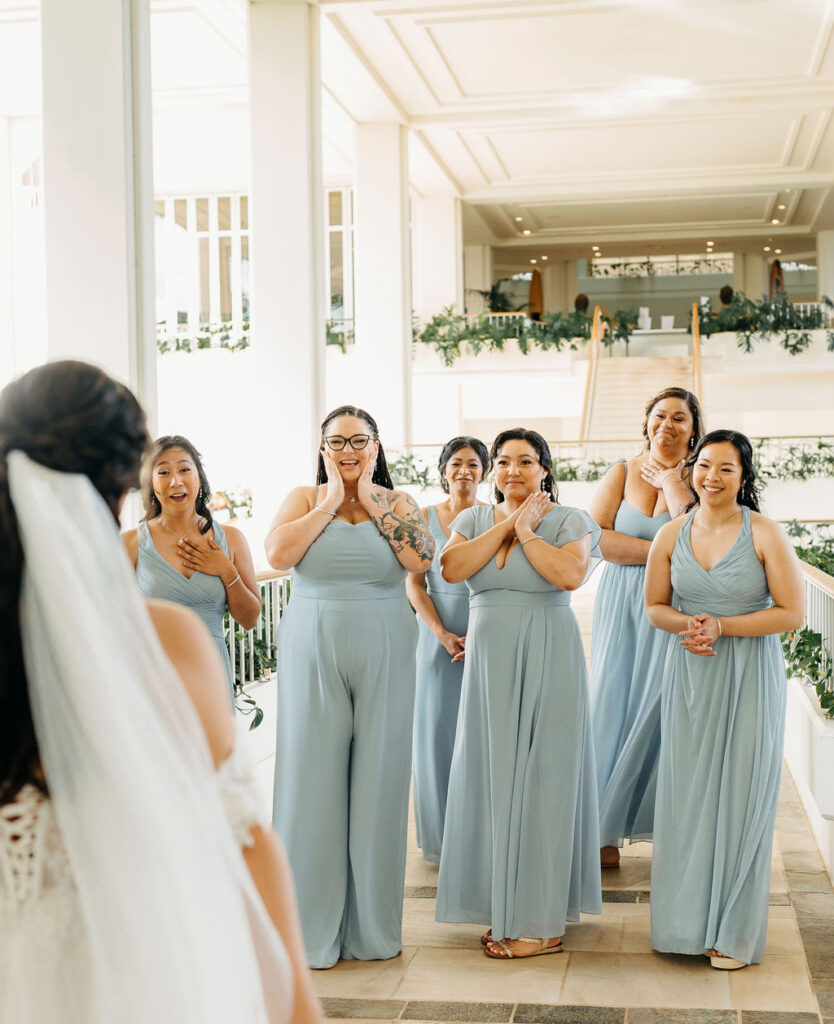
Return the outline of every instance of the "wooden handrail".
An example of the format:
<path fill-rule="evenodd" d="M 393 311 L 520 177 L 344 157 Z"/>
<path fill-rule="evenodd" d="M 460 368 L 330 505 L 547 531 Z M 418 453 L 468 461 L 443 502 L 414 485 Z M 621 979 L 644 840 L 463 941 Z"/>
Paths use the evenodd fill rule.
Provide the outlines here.
<path fill-rule="evenodd" d="M 583 401 L 580 431 L 580 441 L 585 442 L 589 431 L 596 385 L 596 378 L 599 355 L 600 342 L 606 326 L 601 307 L 597 305 L 594 310 L 593 321 L 588 353 L 589 357 L 588 371 Z"/>
<path fill-rule="evenodd" d="M 702 379 L 701 356 L 700 329 L 700 307 L 698 302 L 694 302 L 692 310 L 692 390 L 700 402 L 702 399 Z"/>
<path fill-rule="evenodd" d="M 256 572 L 256 580 L 258 583 L 265 582 L 275 579 L 284 578 L 290 576 L 290 570 L 283 570 L 269 569 Z"/>
<path fill-rule="evenodd" d="M 834 598 L 834 577 L 826 573 L 820 569 L 801 560 L 800 564 L 804 576 L 820 590 L 830 597 Z"/>

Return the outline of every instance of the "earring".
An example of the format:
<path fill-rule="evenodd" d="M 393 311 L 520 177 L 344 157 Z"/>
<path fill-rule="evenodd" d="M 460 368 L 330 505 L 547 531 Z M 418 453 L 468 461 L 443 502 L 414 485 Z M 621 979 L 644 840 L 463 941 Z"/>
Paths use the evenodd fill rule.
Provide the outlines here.
<path fill-rule="evenodd" d="M 689 450 L 693 450 L 695 446 L 695 440 L 694 435 L 692 435 L 689 440 Z"/>

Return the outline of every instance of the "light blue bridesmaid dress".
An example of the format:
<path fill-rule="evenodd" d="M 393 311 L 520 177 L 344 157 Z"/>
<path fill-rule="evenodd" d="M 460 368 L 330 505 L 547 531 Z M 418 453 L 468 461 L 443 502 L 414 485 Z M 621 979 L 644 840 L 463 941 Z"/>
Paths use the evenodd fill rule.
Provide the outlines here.
<path fill-rule="evenodd" d="M 228 649 L 224 634 L 223 621 L 227 606 L 226 591 L 221 578 L 197 571 L 188 578 L 168 563 L 157 551 L 146 522 L 141 522 L 138 527 L 137 581 L 140 589 L 148 598 L 166 600 L 189 607 L 200 617 L 211 635 L 225 668 L 229 687 L 230 702 L 234 696 L 234 686 Z M 223 528 L 216 522 L 212 522 L 213 539 L 228 556 L 228 546 Z"/>
<path fill-rule="evenodd" d="M 490 925 L 495 938 L 552 937 L 564 934 L 566 920 L 577 921 L 580 913 L 601 913 L 597 792 L 589 711 L 585 658 L 579 628 L 570 606 L 570 594 L 552 585 L 533 569 L 520 545 L 514 545 L 500 571 L 494 558 L 467 581 L 472 596 L 459 720 L 452 763 L 437 897 L 437 919 Z M 558 506 L 547 513 L 535 533 L 557 547 L 590 535 L 595 546 L 601 531 L 584 511 Z M 477 506 L 460 513 L 450 528 L 470 539 L 493 527 L 494 508 Z"/>
<path fill-rule="evenodd" d="M 703 657 L 686 652 L 675 635 L 670 635 L 662 698 L 662 732 L 651 883 L 651 944 L 658 951 L 697 954 L 713 949 L 750 964 L 762 960 L 767 924 L 772 844 L 781 770 L 787 677 L 778 636 L 720 637 L 714 644 L 715 657 Z M 731 550 L 708 572 L 696 562 L 689 543 L 693 511 L 682 526 L 671 559 L 671 581 L 684 614 L 743 615 L 771 606 L 765 573 L 753 547 L 749 509 L 743 507 L 741 531 Z"/>
<path fill-rule="evenodd" d="M 449 654 L 423 622 L 418 619 L 417 675 L 414 724 L 413 789 L 417 842 L 426 861 L 439 863 L 442 843 L 450 767 L 455 737 L 463 672 L 463 662 L 453 663 Z M 440 552 L 447 539 L 433 506 L 428 508 L 428 526 L 435 540 L 435 557 L 426 575 L 427 589 L 445 629 L 458 636 L 466 635 L 469 615 L 469 590 L 466 583 L 449 584 L 441 576 L 439 560 Z"/>
<path fill-rule="evenodd" d="M 593 621 L 590 678 L 592 720 L 600 809 L 600 838 L 602 846 L 621 846 L 624 839 L 639 841 L 652 839 L 660 734 L 660 696 L 667 635 L 649 624 L 644 608 L 645 565 L 607 564 L 596 596 Z M 650 518 L 623 499 L 616 515 L 614 531 L 651 542 L 661 527 L 671 520 L 668 512 Z"/>
<path fill-rule="evenodd" d="M 292 571 L 291 599 L 277 631 L 278 726 L 275 767 L 274 824 L 286 847 L 294 874 L 307 957 L 311 967 L 328 967 L 340 959 L 387 959 L 400 953 L 415 680 L 416 624 L 405 593 L 405 571 L 372 520 L 355 525 L 336 519 L 330 522 Z"/>

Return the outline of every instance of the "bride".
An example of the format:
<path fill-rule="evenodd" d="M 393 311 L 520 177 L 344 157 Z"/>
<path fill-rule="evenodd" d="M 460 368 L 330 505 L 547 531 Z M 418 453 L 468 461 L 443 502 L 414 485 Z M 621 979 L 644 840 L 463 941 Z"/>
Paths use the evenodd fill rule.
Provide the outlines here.
<path fill-rule="evenodd" d="M 247 768 L 236 752 L 224 673 L 204 628 L 183 608 L 142 602 L 118 534 L 117 515 L 125 493 L 136 484 L 147 439 L 144 416 L 133 395 L 92 365 L 67 361 L 36 368 L 0 393 L 0 951 L 0 1024 L 71 1022 L 75 1024 L 317 1024 L 321 1016 L 305 968 L 290 876 L 282 850 L 260 814 Z"/>

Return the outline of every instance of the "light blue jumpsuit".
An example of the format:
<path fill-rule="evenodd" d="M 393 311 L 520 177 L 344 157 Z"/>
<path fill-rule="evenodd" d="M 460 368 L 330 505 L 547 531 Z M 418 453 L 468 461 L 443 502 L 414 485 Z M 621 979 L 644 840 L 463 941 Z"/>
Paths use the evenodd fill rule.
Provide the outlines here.
<path fill-rule="evenodd" d="M 590 677 L 591 707 L 600 809 L 600 840 L 602 846 L 621 846 L 624 839 L 636 841 L 652 839 L 660 737 L 660 696 L 667 635 L 650 624 L 644 610 L 645 565 L 608 564 L 605 569 L 596 597 L 593 620 Z M 650 518 L 622 499 L 613 530 L 650 542 L 670 519 L 669 512 Z"/>
<path fill-rule="evenodd" d="M 447 650 L 439 643 L 425 623 L 418 621 L 417 675 L 414 728 L 413 789 L 417 842 L 426 861 L 439 863 L 442 843 L 450 768 L 455 737 L 463 672 L 463 662 L 453 663 Z M 428 508 L 428 526 L 435 540 L 434 560 L 426 575 L 428 593 L 445 628 L 459 637 L 467 633 L 469 615 L 469 590 L 466 583 L 449 584 L 441 576 L 439 555 L 448 538 L 443 531 L 433 506 Z"/>
<path fill-rule="evenodd" d="M 499 570 L 494 557 L 467 581 L 472 595 L 461 704 L 451 772 L 438 886 L 437 919 L 490 925 L 495 938 L 554 937 L 564 934 L 566 920 L 577 921 L 581 912 L 601 914 L 598 811 L 585 660 L 579 627 L 570 606 L 570 594 L 549 583 L 533 568 L 519 544 L 510 550 L 504 568 Z M 585 512 L 559 506 L 546 513 L 535 533 L 558 547 L 590 535 L 595 546 L 601 532 Z M 458 515 L 450 528 L 470 539 L 488 530 L 494 523 L 493 507 L 475 506 Z"/>
<path fill-rule="evenodd" d="M 234 686 L 229 655 L 224 633 L 223 621 L 227 606 L 226 590 L 220 577 L 195 571 L 189 579 L 168 563 L 157 551 L 146 522 L 140 522 L 137 532 L 138 538 L 137 579 L 140 590 L 150 599 L 164 600 L 183 605 L 193 610 L 201 619 L 209 631 L 226 670 L 230 699 L 234 698 Z M 215 521 L 212 536 L 215 541 L 228 556 L 228 546 L 223 528 Z"/>
<path fill-rule="evenodd" d="M 404 591 L 405 571 L 372 520 L 355 525 L 334 520 L 326 527 L 292 571 L 291 599 L 277 632 L 278 719 L 275 770 L 274 824 L 286 847 L 294 874 L 308 963 L 313 967 L 328 967 L 340 959 L 386 959 L 400 953 L 415 679 L 416 624 Z"/>
<path fill-rule="evenodd" d="M 655 950 L 697 955 L 713 949 L 750 964 L 761 961 L 764 952 L 768 913 L 771 854 L 781 771 L 787 676 L 779 636 L 721 637 L 714 642 L 715 657 L 703 657 L 686 652 L 677 636 L 669 634 L 662 698 L 662 731 L 651 882 L 651 940 Z M 743 615 L 772 605 L 764 570 L 753 548 L 749 510 L 744 507 L 740 533 L 731 550 L 708 572 L 695 561 L 690 544 L 691 514 L 681 528 L 671 559 L 671 582 L 684 614 Z"/>

